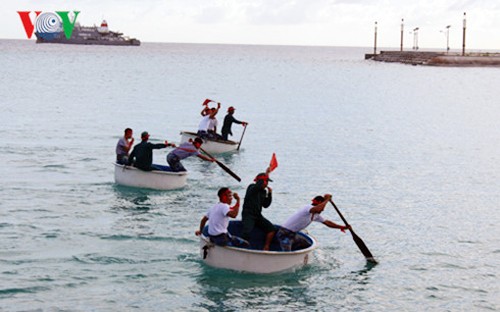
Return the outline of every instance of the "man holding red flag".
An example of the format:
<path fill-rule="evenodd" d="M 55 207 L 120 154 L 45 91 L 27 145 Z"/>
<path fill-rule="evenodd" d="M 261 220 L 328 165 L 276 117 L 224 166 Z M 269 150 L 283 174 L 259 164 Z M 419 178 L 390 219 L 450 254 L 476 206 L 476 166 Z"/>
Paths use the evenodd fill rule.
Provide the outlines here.
<path fill-rule="evenodd" d="M 263 250 L 269 250 L 270 248 L 271 242 L 276 232 L 274 225 L 268 220 L 262 216 L 262 208 L 267 208 L 271 205 L 272 199 L 272 188 L 268 186 L 268 183 L 273 181 L 269 177 L 269 173 L 277 167 L 277 161 L 274 153 L 270 164 L 265 173 L 260 173 L 254 178 L 255 183 L 249 185 L 246 192 L 242 212 L 242 221 L 243 225 L 242 234 L 242 238 L 248 241 L 250 240 L 250 234 L 255 227 L 259 228 L 265 232 L 266 236 Z"/>

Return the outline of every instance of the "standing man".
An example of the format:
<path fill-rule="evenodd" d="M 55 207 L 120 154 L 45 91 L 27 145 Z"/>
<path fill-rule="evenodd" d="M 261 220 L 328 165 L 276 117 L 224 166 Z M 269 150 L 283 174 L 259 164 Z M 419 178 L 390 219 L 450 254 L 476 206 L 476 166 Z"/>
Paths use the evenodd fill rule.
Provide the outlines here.
<path fill-rule="evenodd" d="M 204 160 L 214 162 L 215 159 L 206 156 L 200 153 L 199 150 L 202 144 L 203 144 L 203 140 L 197 137 L 193 142 L 187 142 L 183 143 L 178 147 L 167 155 L 167 161 L 172 171 L 177 172 L 182 171 L 186 171 L 186 170 L 180 161 L 188 157 L 195 155 L 200 158 Z"/>
<path fill-rule="evenodd" d="M 141 143 L 137 144 L 130 155 L 129 159 L 129 163 L 131 163 L 136 167 L 140 169 L 145 171 L 158 170 L 162 170 L 161 167 L 156 167 L 156 165 L 152 164 L 153 158 L 153 149 L 160 149 L 168 147 L 168 146 L 175 147 L 175 144 L 169 143 L 166 140 L 164 143 L 154 144 L 148 142 L 149 137 L 149 133 L 145 130 L 141 135 Z"/>
<path fill-rule="evenodd" d="M 269 176 L 271 169 L 269 166 L 265 173 L 260 173 L 254 178 L 255 183 L 251 184 L 247 188 L 243 206 L 242 217 L 243 228 L 242 231 L 242 238 L 249 241 L 251 231 L 256 227 L 262 229 L 266 234 L 265 244 L 263 250 L 269 250 L 271 242 L 276 231 L 274 226 L 272 223 L 262 216 L 262 208 L 267 208 L 271 205 L 272 199 L 272 189 L 268 186 L 268 182 L 272 182 Z"/>
<path fill-rule="evenodd" d="M 332 197 L 329 193 L 323 196 L 317 196 L 312 199 L 312 204 L 307 205 L 296 212 L 286 220 L 278 231 L 276 235 L 280 243 L 282 251 L 291 251 L 293 246 L 294 250 L 308 247 L 309 246 L 308 242 L 301 236 L 296 233 L 302 231 L 314 221 L 322 223 L 331 228 L 339 229 L 344 232 L 346 230 L 350 227 L 340 225 L 325 219 L 320 215 L 323 210 Z"/>
<path fill-rule="evenodd" d="M 245 128 L 248 123 L 243 121 L 240 121 L 234 118 L 233 113 L 234 115 L 235 108 L 231 106 L 228 108 L 228 112 L 224 119 L 223 126 L 221 131 L 222 135 L 222 139 L 227 140 L 228 140 L 228 136 L 230 133 L 231 137 L 233 134 L 231 129 L 232 123 L 241 124 L 242 124 Z"/>
<path fill-rule="evenodd" d="M 248 241 L 232 235 L 228 232 L 229 218 L 236 218 L 239 212 L 240 200 L 238 193 L 233 194 L 229 188 L 224 187 L 218 190 L 219 203 L 210 208 L 200 222 L 199 230 L 194 233 L 198 236 L 201 235 L 207 221 L 209 221 L 208 234 L 211 242 L 217 245 L 222 246 L 249 247 Z M 233 197 L 236 199 L 236 204 L 232 207 L 230 207 Z"/>
<path fill-rule="evenodd" d="M 126 128 L 124 131 L 124 137 L 120 138 L 116 146 L 116 162 L 119 164 L 124 165 L 128 164 L 129 152 L 133 144 L 134 140 L 133 136 L 133 132 L 131 128 Z"/>

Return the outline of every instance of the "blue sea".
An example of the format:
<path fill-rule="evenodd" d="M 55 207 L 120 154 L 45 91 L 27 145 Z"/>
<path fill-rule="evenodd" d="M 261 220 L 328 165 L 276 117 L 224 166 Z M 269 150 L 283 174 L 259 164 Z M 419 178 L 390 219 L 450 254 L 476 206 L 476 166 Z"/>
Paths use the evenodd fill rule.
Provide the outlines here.
<path fill-rule="evenodd" d="M 442 311 L 500 311 L 500 211 L 500 93 L 498 68 L 438 68 L 364 61 L 368 48 L 181 44 L 144 43 L 139 47 L 117 47 L 40 44 L 27 40 L 0 40 L 0 148 L 3 160 L 0 169 L 0 311 Z M 275 152 L 280 166 L 272 173 L 273 203 L 263 214 L 278 225 L 317 195 L 329 193 L 358 236 L 362 238 L 379 263 L 369 266 L 350 235 L 315 222 L 307 230 L 320 242 L 308 266 L 287 272 L 268 275 L 250 274 L 208 267 L 202 261 L 195 232 L 205 211 L 217 201 L 216 190 L 226 185 L 242 196 L 256 174 L 264 170 Z M 159 191 L 124 187 L 114 184 L 113 167 L 115 145 L 126 127 L 132 127 L 137 142 L 142 131 L 149 131 L 152 142 L 180 142 L 180 130 L 196 131 L 203 102 L 206 97 L 222 103 L 221 121 L 228 106 L 236 107 L 235 118 L 249 122 L 239 152 L 218 157 L 243 179 L 240 184 L 215 164 L 191 158 L 183 162 L 189 172 L 188 185 L 177 191 Z M 332 206 L 327 206 L 322 216 L 337 223 L 342 223 Z M 155 162 L 164 165 L 169 149 L 155 150 Z M 233 125 L 234 139 L 240 140 L 243 127 Z"/>

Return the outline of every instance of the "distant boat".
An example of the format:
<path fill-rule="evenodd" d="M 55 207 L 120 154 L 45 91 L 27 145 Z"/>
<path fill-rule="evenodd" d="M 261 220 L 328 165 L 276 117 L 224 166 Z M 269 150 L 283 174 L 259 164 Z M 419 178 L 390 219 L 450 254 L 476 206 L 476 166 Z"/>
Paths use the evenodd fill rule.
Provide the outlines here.
<path fill-rule="evenodd" d="M 37 38 L 36 43 L 51 43 L 70 44 L 93 45 L 133 46 L 139 46 L 141 42 L 137 39 L 123 36 L 123 33 L 111 31 L 108 28 L 107 21 L 103 20 L 100 27 L 95 26 L 82 26 L 78 23 L 76 23 L 73 31 L 71 37 L 67 40 L 61 25 L 58 25 L 58 20 L 54 17 L 48 17 L 52 18 L 52 22 L 56 26 L 52 26 L 51 29 L 43 32 L 39 31 L 39 29 L 46 29 L 42 26 L 37 26 L 37 30 L 35 34 Z M 44 18 L 38 18 L 37 22 L 43 23 Z"/>
<path fill-rule="evenodd" d="M 180 172 L 159 171 L 155 170 L 151 171 L 144 171 L 132 166 L 127 166 L 114 163 L 115 170 L 114 174 L 116 183 L 122 185 L 141 188 L 145 188 L 159 190 L 169 190 L 178 189 L 184 187 L 186 184 L 188 174 L 186 171 Z"/>
<path fill-rule="evenodd" d="M 210 242 L 208 235 L 208 225 L 204 229 L 202 235 L 200 235 L 200 253 L 203 260 L 206 264 L 213 267 L 253 273 L 266 274 L 280 272 L 289 270 L 309 264 L 309 256 L 312 251 L 317 248 L 317 242 L 313 237 L 301 232 L 298 233 L 309 242 L 308 248 L 287 252 L 281 251 L 277 241 L 273 241 L 270 251 L 263 251 L 262 246 L 266 235 L 261 231 L 255 228 L 252 234 L 251 246 L 256 249 L 250 249 L 234 247 L 227 247 L 218 246 Z M 229 232 L 235 235 L 240 236 L 242 221 L 230 221 Z"/>
<path fill-rule="evenodd" d="M 203 141 L 202 148 L 206 151 L 211 154 L 220 154 L 234 151 L 238 150 L 239 142 L 228 140 L 206 139 L 204 137 Z M 193 132 L 181 131 L 181 143 L 187 142 L 191 139 L 195 139 L 197 136 L 197 134 Z"/>

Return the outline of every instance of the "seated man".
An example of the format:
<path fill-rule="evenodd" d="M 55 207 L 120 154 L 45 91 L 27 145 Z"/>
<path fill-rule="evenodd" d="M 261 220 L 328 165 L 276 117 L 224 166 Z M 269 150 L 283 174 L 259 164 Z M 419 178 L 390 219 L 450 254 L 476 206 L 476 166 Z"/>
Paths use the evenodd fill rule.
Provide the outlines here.
<path fill-rule="evenodd" d="M 233 194 L 229 188 L 224 187 L 218 190 L 219 203 L 210 208 L 200 222 L 199 230 L 194 233 L 198 236 L 201 235 L 207 221 L 209 221 L 208 234 L 211 242 L 217 245 L 222 246 L 249 247 L 248 241 L 232 235 L 228 232 L 229 218 L 236 218 L 239 212 L 240 200 L 238 193 Z M 236 204 L 232 207 L 230 207 L 233 197 L 236 199 Z"/>
<path fill-rule="evenodd" d="M 124 131 L 124 136 L 121 138 L 119 140 L 116 147 L 116 162 L 119 164 L 124 165 L 128 164 L 129 152 L 133 144 L 134 140 L 133 136 L 133 132 L 131 128 L 126 128 Z"/>
<path fill-rule="evenodd" d="M 291 251 L 293 246 L 294 250 L 308 247 L 309 243 L 301 236 L 296 233 L 303 230 L 314 221 L 322 223 L 331 228 L 335 228 L 344 231 L 349 228 L 345 226 L 339 225 L 331 221 L 325 219 L 320 215 L 331 198 L 330 193 L 323 196 L 317 196 L 312 200 L 312 204 L 306 206 L 296 212 L 286 220 L 276 234 L 280 244 L 282 251 Z"/>
<path fill-rule="evenodd" d="M 195 155 L 200 158 L 204 160 L 213 162 L 215 160 L 200 153 L 199 150 L 203 142 L 200 138 L 196 138 L 193 142 L 187 142 L 183 143 L 178 147 L 167 155 L 167 161 L 172 171 L 177 172 L 182 171 L 186 171 L 186 170 L 180 161 L 190 156 Z"/>
<path fill-rule="evenodd" d="M 144 131 L 141 135 L 141 143 L 137 144 L 130 155 L 129 159 L 129 163 L 138 168 L 145 171 L 158 170 L 163 170 L 161 166 L 157 167 L 157 165 L 152 164 L 153 160 L 153 149 L 159 149 L 164 148 L 170 146 L 175 148 L 175 144 L 169 143 L 166 141 L 163 143 L 157 144 L 153 144 L 148 142 L 149 136 L 148 132 Z"/>

